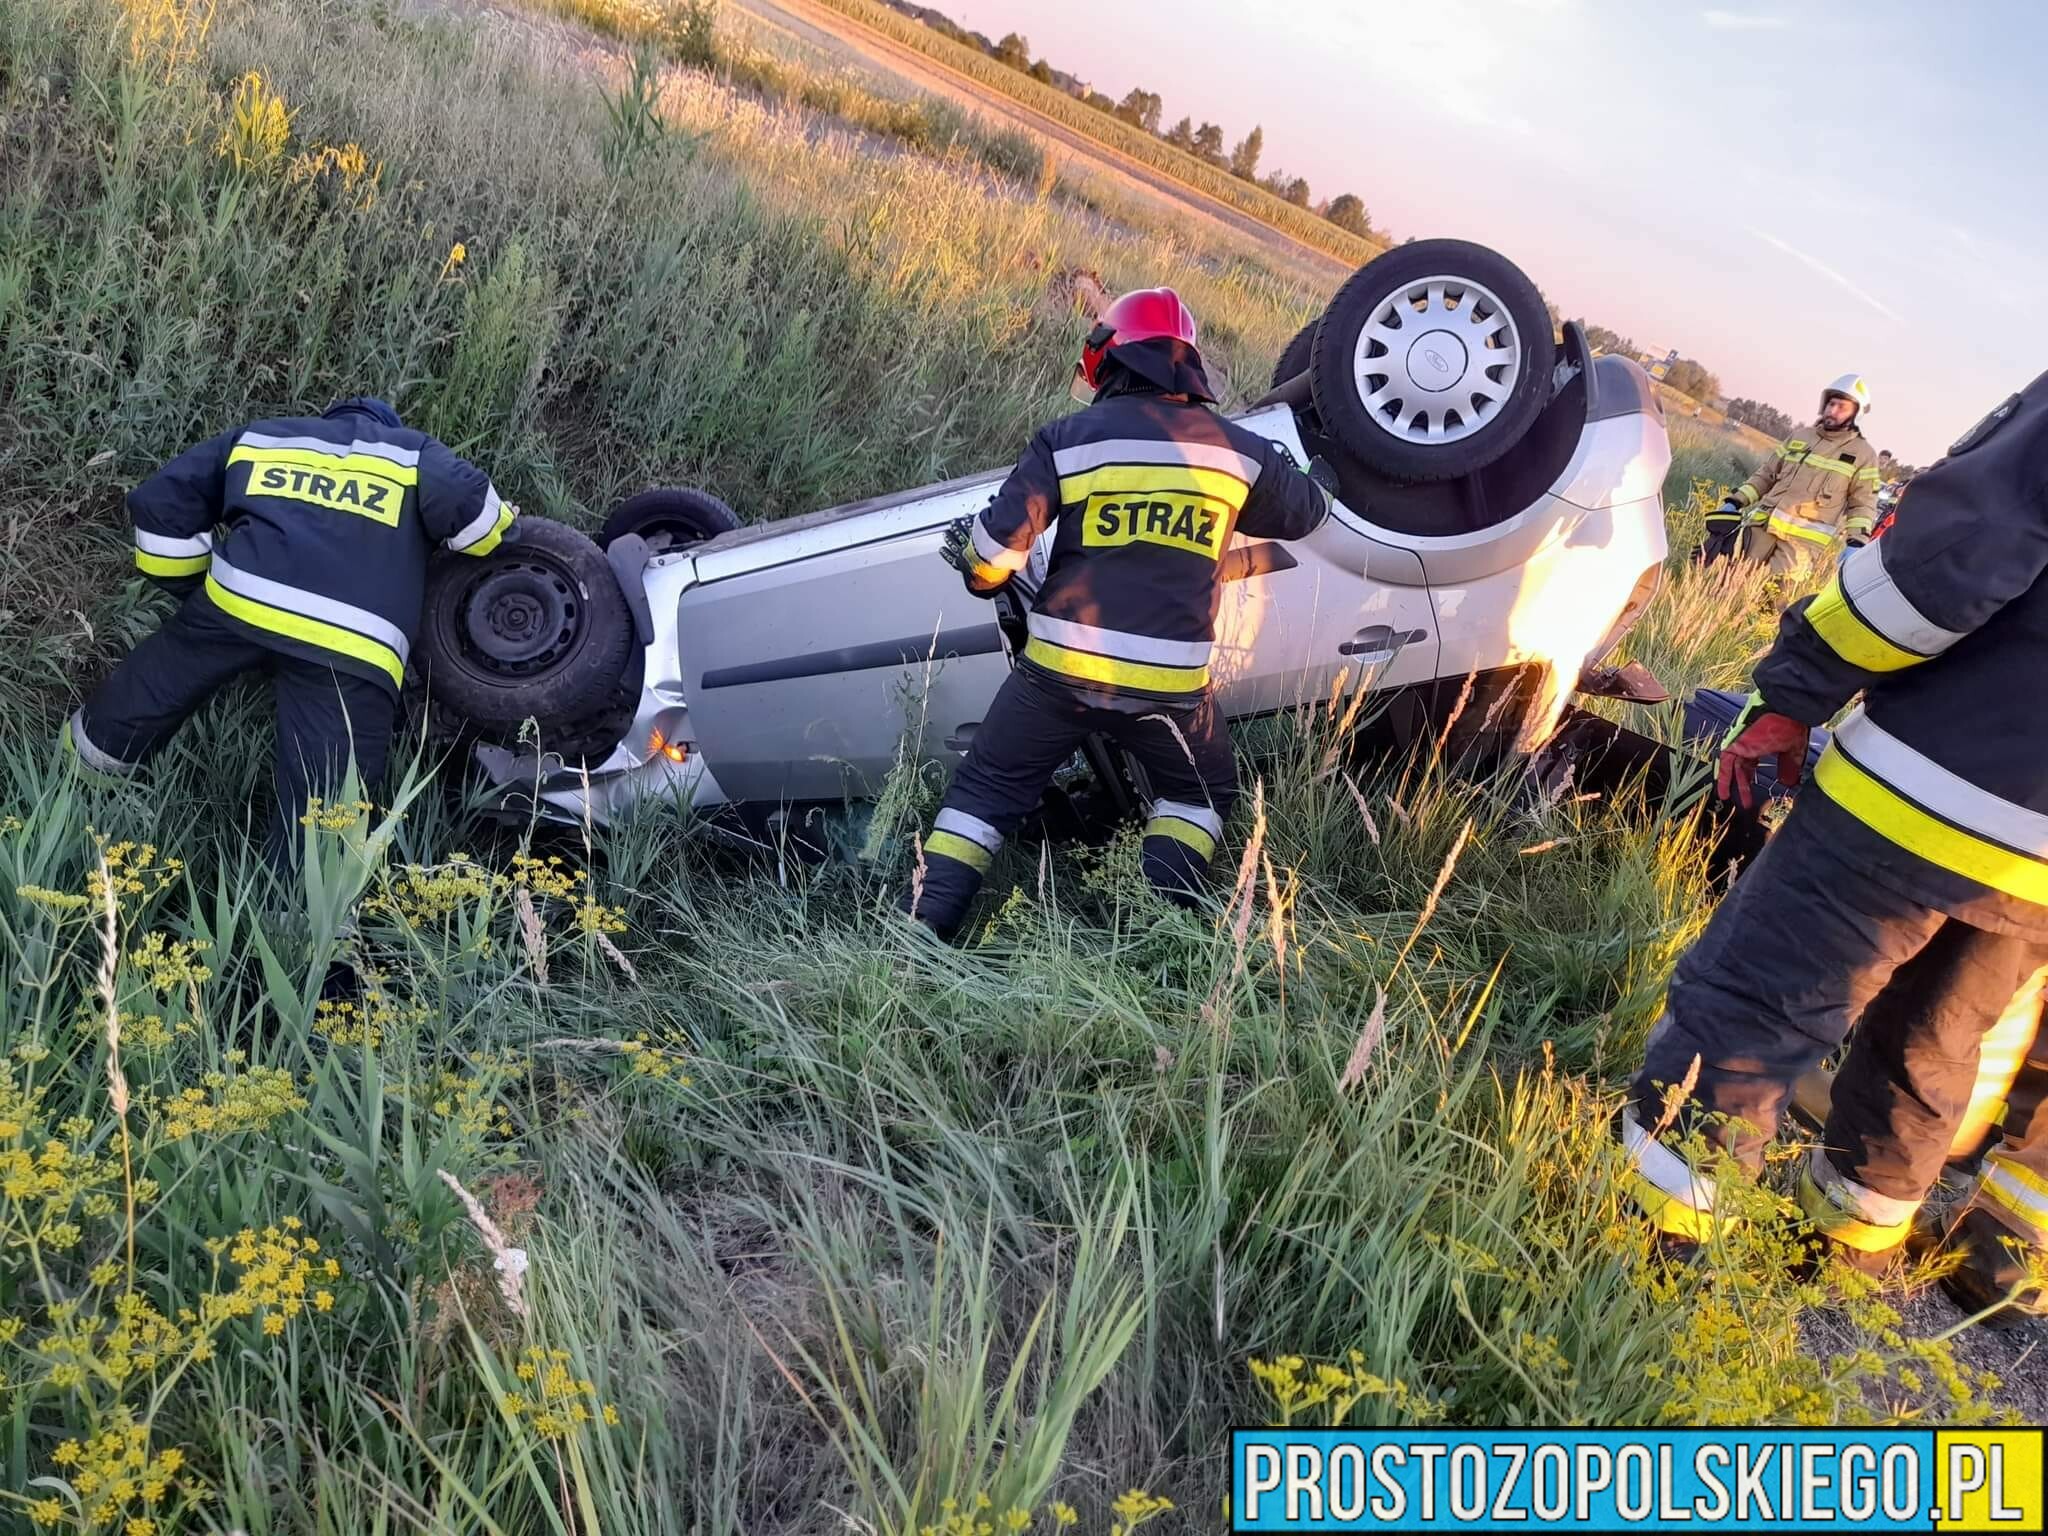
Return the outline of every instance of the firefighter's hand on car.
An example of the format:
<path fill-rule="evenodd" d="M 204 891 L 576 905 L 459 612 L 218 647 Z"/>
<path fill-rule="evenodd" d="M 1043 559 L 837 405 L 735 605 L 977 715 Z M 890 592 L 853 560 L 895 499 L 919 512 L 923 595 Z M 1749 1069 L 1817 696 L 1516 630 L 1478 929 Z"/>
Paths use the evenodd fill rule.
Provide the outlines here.
<path fill-rule="evenodd" d="M 1765 711 L 1751 719 L 1745 728 L 1723 748 L 1718 761 L 1717 794 L 1723 801 L 1729 798 L 1732 787 L 1744 809 L 1754 808 L 1754 783 L 1757 767 L 1765 757 L 1776 757 L 1778 782 L 1790 787 L 1800 782 L 1810 738 L 1809 727 L 1784 715 Z"/>
<path fill-rule="evenodd" d="M 941 545 L 941 557 L 960 574 L 969 593 L 982 598 L 992 597 L 1002 583 L 984 584 L 977 578 L 980 562 L 972 545 L 972 526 L 975 518 L 971 515 L 956 519 L 947 526 Z"/>

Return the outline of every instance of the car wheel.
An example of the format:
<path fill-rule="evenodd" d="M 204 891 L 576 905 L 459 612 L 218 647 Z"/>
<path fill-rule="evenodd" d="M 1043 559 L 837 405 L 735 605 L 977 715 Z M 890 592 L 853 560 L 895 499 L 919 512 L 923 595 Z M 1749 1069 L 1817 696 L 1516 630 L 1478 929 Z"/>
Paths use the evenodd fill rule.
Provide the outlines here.
<path fill-rule="evenodd" d="M 1309 366 L 1315 405 L 1325 430 L 1366 466 L 1390 477 L 1413 481 L 1441 480 L 1471 473 L 1499 459 L 1524 435 L 1548 398 L 1554 344 L 1547 308 L 1536 286 L 1510 261 L 1483 246 L 1455 240 L 1428 240 L 1398 247 L 1365 266 L 1343 285 L 1317 325 Z"/>
<path fill-rule="evenodd" d="M 607 557 L 587 536 L 558 522 L 530 516 L 517 521 L 517 537 L 481 560 L 451 555 L 438 560 L 429 577 L 422 630 L 428 693 L 435 703 L 485 736 L 514 737 L 529 717 L 539 726 L 543 751 L 592 751 L 590 722 L 611 712 L 637 646 L 632 617 Z"/>
<path fill-rule="evenodd" d="M 1309 369 L 1312 350 L 1318 322 L 1312 321 L 1298 332 L 1281 351 L 1272 376 L 1272 386 L 1276 389 Z"/>
<path fill-rule="evenodd" d="M 720 498 L 693 488 L 656 488 L 638 494 L 621 503 L 606 520 L 599 534 L 599 544 L 607 548 L 617 539 L 635 533 L 647 542 L 650 552 L 657 555 L 705 541 L 741 526 L 732 508 Z"/>

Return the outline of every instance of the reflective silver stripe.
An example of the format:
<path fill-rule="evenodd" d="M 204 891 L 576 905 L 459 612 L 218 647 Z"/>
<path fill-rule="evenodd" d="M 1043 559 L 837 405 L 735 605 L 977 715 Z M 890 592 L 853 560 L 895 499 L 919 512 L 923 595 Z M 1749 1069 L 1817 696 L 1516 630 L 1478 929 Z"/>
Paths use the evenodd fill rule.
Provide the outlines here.
<path fill-rule="evenodd" d="M 1958 827 L 2035 858 L 2048 860 L 2048 816 L 1998 797 L 1966 781 L 1873 723 L 1860 704 L 1834 731 L 1834 741 L 1870 774 L 1928 811 Z"/>
<path fill-rule="evenodd" d="M 1009 549 L 989 533 L 978 515 L 970 525 L 971 542 L 977 557 L 982 563 L 1002 570 L 1014 572 L 1023 569 L 1030 556 L 1030 548 L 1020 551 Z"/>
<path fill-rule="evenodd" d="M 445 541 L 445 547 L 454 552 L 460 552 L 486 538 L 495 526 L 503 504 L 495 488 L 488 483 L 481 512 L 469 524 Z"/>
<path fill-rule="evenodd" d="M 1173 641 L 1109 630 L 1063 620 L 1034 612 L 1027 617 L 1027 628 L 1033 636 L 1062 647 L 1140 663 L 1181 667 L 1198 667 L 1207 664 L 1213 648 L 1211 641 Z"/>
<path fill-rule="evenodd" d="M 1839 1209 L 1870 1225 L 1882 1227 L 1893 1227 L 1910 1220 L 1922 1202 L 1884 1196 L 1839 1171 L 1821 1147 L 1815 1146 L 1809 1156 L 1809 1174 L 1828 1200 Z"/>
<path fill-rule="evenodd" d="M 1243 480 L 1249 486 L 1257 481 L 1260 471 L 1259 462 L 1227 446 L 1146 439 L 1122 439 L 1058 449 L 1053 456 L 1056 472 L 1065 476 L 1111 465 L 1162 466 L 1187 466 L 1221 471 Z"/>
<path fill-rule="evenodd" d="M 191 538 L 172 538 L 137 529 L 134 534 L 135 547 L 146 553 L 167 558 L 193 558 L 209 554 L 212 548 L 212 535 L 206 532 Z"/>
<path fill-rule="evenodd" d="M 935 819 L 933 830 L 952 833 L 975 843 L 993 854 L 1001 850 L 1004 840 L 1003 836 L 989 823 L 958 810 L 947 808 L 940 811 Z"/>
<path fill-rule="evenodd" d="M 1963 638 L 1962 634 L 1934 625 L 1899 591 L 1884 562 L 1885 541 L 1879 540 L 1847 555 L 1838 571 L 1843 590 L 1867 625 L 1893 644 L 1920 655 L 1935 656 Z"/>
<path fill-rule="evenodd" d="M 397 654 L 402 664 L 409 655 L 409 640 L 401 630 L 378 615 L 346 603 L 235 569 L 216 553 L 212 562 L 211 577 L 230 593 L 288 612 L 345 628 L 384 644 Z"/>
<path fill-rule="evenodd" d="M 1710 1214 L 1713 1210 L 1716 1190 L 1714 1181 L 1693 1171 L 1679 1155 L 1655 1140 L 1638 1124 L 1632 1111 L 1624 1111 L 1622 1125 L 1624 1149 L 1630 1154 L 1637 1171 L 1661 1192 L 1697 1212 Z"/>
<path fill-rule="evenodd" d="M 1979 1194 L 1987 1195 L 2039 1229 L 2048 1232 L 2048 1197 L 2027 1182 L 2024 1170 L 2002 1158 L 1998 1149 L 1986 1159 Z"/>
<path fill-rule="evenodd" d="M 323 439 L 245 432 L 236 439 L 236 446 L 307 451 L 338 457 L 357 455 L 376 457 L 401 466 L 416 467 L 419 461 L 419 451 L 390 444 L 355 440 L 346 445 Z"/>
<path fill-rule="evenodd" d="M 82 709 L 75 712 L 70 718 L 68 727 L 73 747 L 79 758 L 87 767 L 103 774 L 126 777 L 137 771 L 140 765 L 116 758 L 93 743 L 85 731 Z"/>
<path fill-rule="evenodd" d="M 1171 818 L 1187 822 L 1203 830 L 1213 839 L 1220 842 L 1223 834 L 1223 819 L 1212 807 L 1162 799 L 1154 802 L 1150 812 L 1151 819 Z"/>

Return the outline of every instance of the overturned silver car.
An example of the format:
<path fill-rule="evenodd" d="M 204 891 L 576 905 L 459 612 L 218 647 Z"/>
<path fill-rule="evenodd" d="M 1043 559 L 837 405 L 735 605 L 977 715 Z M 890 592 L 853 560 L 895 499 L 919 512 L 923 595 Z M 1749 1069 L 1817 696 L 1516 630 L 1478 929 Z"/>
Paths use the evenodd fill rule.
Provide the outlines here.
<path fill-rule="evenodd" d="M 1458 241 L 1422 241 L 1398 248 L 1360 270 L 1282 355 L 1271 395 L 1235 419 L 1304 462 L 1319 453 L 1338 469 L 1343 493 L 1331 519 L 1299 544 L 1239 540 L 1226 557 L 1212 676 L 1225 713 L 1243 719 L 1326 697 L 1346 670 L 1390 697 L 1392 717 L 1426 731 L 1460 698 L 1467 725 L 1527 750 L 1546 738 L 1575 688 L 1608 685 L 1600 664 L 1653 596 L 1666 552 L 1662 486 L 1671 456 L 1661 411 L 1646 375 L 1627 358 L 1594 357 L 1575 324 L 1557 337 L 1536 287 L 1502 256 Z M 561 821 L 604 821 L 650 796 L 701 811 L 727 806 L 758 830 L 792 808 L 871 796 L 898 761 L 905 734 L 942 761 L 963 751 L 1011 663 L 1001 612 L 967 594 L 939 553 L 947 524 L 984 506 L 1005 468 L 751 527 L 703 491 L 651 490 L 620 506 L 596 544 L 561 526 L 527 518 L 521 540 L 487 560 L 442 568 L 431 585 L 423 650 L 434 704 L 474 730 L 477 760 L 507 807 Z M 1043 572 L 1048 536 L 1014 586 L 1026 600 Z"/>

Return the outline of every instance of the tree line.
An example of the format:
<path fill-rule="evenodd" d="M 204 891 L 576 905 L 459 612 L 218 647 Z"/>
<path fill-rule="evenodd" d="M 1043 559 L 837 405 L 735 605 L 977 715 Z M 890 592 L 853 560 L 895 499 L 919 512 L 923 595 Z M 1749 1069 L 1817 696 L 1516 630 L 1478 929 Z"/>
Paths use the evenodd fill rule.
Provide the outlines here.
<path fill-rule="evenodd" d="M 1348 191 L 1318 202 L 1307 179 L 1278 168 L 1260 171 L 1265 148 L 1262 125 L 1255 125 L 1226 149 L 1226 133 L 1220 125 L 1186 116 L 1163 130 L 1165 104 L 1160 94 L 1136 86 L 1118 101 L 1033 53 L 1028 37 L 1013 31 L 996 40 L 955 23 L 941 11 L 906 0 L 885 0 L 895 10 L 966 46 L 976 48 L 996 61 L 1029 76 L 1243 180 L 1262 187 L 1284 201 L 1317 214 L 1353 235 L 1372 239 L 1376 234 L 1363 199 Z"/>

